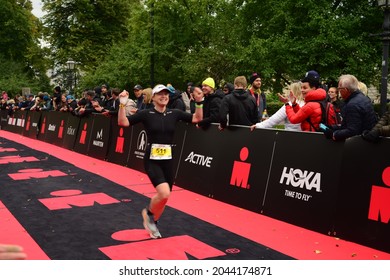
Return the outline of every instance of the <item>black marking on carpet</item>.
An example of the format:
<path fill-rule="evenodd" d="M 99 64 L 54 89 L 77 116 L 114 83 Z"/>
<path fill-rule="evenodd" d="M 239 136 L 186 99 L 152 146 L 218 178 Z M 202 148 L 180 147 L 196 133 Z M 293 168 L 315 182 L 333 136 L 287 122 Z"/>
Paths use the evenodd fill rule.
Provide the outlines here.
<path fill-rule="evenodd" d="M 16 152 L 0 152 L 0 157 L 10 156 L 35 157 L 40 161 L 1 164 L 0 184 L 0 199 L 48 256 L 52 259 L 66 259 L 70 260 L 87 259 L 91 260 L 104 259 L 110 259 L 99 248 L 124 244 L 137 241 L 121 241 L 115 240 L 111 237 L 114 232 L 136 229 L 142 229 L 141 209 L 149 202 L 149 198 L 137 193 L 95 174 L 86 171 L 46 153 L 34 150 L 28 147 L 0 137 L 0 148 L 16 148 Z M 218 260 L 233 259 L 272 259 L 283 260 L 292 258 L 283 254 L 204 221 L 184 213 L 168 206 L 158 226 L 164 238 L 187 235 L 226 254 L 221 256 L 208 258 Z M 51 192 L 70 189 L 81 191 L 83 195 L 99 193 L 103 193 L 120 202 L 103 205 L 95 203 L 91 206 L 83 207 L 73 206 L 68 209 L 50 210 L 38 199 L 53 198 Z M 41 178 L 34 178 L 26 180 L 14 180 L 8 175 L 25 170 L 40 169 L 46 171 L 57 170 L 66 174 L 67 176 Z M 196 259 L 191 254 L 187 254 L 188 259 Z M 146 191 L 152 186 L 145 186 Z"/>

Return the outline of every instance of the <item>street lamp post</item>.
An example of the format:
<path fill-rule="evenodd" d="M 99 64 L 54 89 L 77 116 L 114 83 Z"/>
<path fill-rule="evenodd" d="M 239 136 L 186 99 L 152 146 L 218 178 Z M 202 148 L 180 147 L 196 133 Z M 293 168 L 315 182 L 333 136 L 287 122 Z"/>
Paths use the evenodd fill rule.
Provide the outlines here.
<path fill-rule="evenodd" d="M 155 62 L 155 53 L 154 46 L 155 42 L 154 25 L 154 1 L 152 1 L 150 9 L 150 18 L 151 22 L 150 35 L 151 53 L 150 60 L 150 83 L 153 88 L 154 86 L 154 82 Z"/>
<path fill-rule="evenodd" d="M 68 75 L 69 91 L 71 93 L 72 93 L 73 87 L 73 74 L 75 69 L 75 65 L 77 63 L 71 59 L 69 59 L 66 63 L 69 72 Z"/>
<path fill-rule="evenodd" d="M 384 13 L 383 32 L 380 36 L 382 37 L 383 47 L 382 67 L 381 86 L 381 96 L 380 100 L 381 106 L 381 114 L 383 115 L 386 111 L 387 98 L 388 80 L 388 68 L 389 54 L 390 32 L 390 0 L 378 0 L 378 6 L 383 9 Z"/>

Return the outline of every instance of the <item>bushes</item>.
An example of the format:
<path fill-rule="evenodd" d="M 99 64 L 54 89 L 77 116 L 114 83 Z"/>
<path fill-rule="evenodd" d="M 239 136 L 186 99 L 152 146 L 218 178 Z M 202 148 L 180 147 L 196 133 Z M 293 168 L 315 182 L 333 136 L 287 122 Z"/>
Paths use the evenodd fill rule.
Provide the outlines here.
<path fill-rule="evenodd" d="M 270 101 L 272 102 L 267 102 L 267 112 L 269 116 L 270 116 L 280 109 L 280 107 L 284 105 L 284 104 L 278 101 L 277 102 L 275 101 Z"/>

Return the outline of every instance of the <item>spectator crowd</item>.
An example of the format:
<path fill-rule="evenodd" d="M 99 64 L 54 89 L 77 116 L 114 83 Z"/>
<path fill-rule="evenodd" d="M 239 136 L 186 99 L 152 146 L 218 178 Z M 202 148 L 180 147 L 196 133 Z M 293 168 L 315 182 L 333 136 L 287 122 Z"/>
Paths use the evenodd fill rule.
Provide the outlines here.
<path fill-rule="evenodd" d="M 338 86 L 327 86 L 322 83 L 318 72 L 312 70 L 307 72 L 301 80 L 290 83 L 287 94 L 279 94 L 279 100 L 285 104 L 276 112 L 269 117 L 267 111 L 267 96 L 262 89 L 262 75 L 254 72 L 248 79 L 244 76 L 239 76 L 235 78 L 233 83 L 226 83 L 218 89 L 213 78 L 208 77 L 199 85 L 189 82 L 183 92 L 170 84 L 165 85 L 169 91 L 169 102 L 166 108 L 179 110 L 195 113 L 194 91 L 202 91 L 204 96 L 202 103 L 203 107 L 203 119 L 196 126 L 206 129 L 213 123 L 219 124 L 218 128 L 222 130 L 231 125 L 239 125 L 248 126 L 252 130 L 264 128 L 273 128 L 277 125 L 281 125 L 286 130 L 314 132 L 322 131 L 327 138 L 337 141 L 346 139 L 355 135 L 362 135 L 364 139 L 375 142 L 382 136 L 387 136 L 388 132 L 381 127 L 377 126 L 378 118 L 373 109 L 373 105 L 367 94 L 367 86 L 352 75 L 343 75 L 339 77 Z M 110 88 L 106 83 L 93 89 L 87 89 L 82 92 L 81 98 L 76 98 L 62 90 L 60 86 L 53 87 L 53 93 L 41 92 L 37 94 L 17 95 L 11 99 L 4 90 L 1 96 L 1 110 L 7 110 L 9 115 L 18 110 L 27 111 L 56 111 L 67 112 L 80 117 L 93 113 L 102 114 L 108 117 L 117 115 L 119 106 L 119 94 L 123 91 L 118 88 Z M 129 97 L 125 106 L 127 117 L 143 110 L 154 108 L 152 98 L 152 87 L 145 88 L 137 83 L 133 88 L 133 98 Z M 338 121 L 335 125 L 320 125 L 322 112 L 319 103 L 322 99 L 333 104 Z"/>

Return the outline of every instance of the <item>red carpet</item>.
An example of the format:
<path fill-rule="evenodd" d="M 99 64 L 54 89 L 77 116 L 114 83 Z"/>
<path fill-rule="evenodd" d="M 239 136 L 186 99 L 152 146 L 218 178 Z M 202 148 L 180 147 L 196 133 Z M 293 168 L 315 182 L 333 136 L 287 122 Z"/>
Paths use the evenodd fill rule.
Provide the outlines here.
<path fill-rule="evenodd" d="M 95 193 L 116 193 L 123 206 L 103 205 L 88 210 L 81 208 L 78 216 L 71 217 L 63 210 L 55 211 L 53 217 L 45 217 L 50 222 L 49 218 L 57 219 L 52 225 L 53 234 L 42 235 L 42 231 L 51 231 L 44 224 L 38 225 L 18 217 L 25 217 L 38 215 L 48 209 L 43 209 L 42 204 L 48 206 L 42 198 L 38 204 L 33 204 L 28 199 L 41 196 L 47 186 L 53 186 L 59 179 L 41 180 L 42 184 L 33 191 L 33 186 L 29 185 L 21 188 L 32 193 L 20 193 L 14 192 L 15 196 L 20 195 L 26 200 L 24 205 L 13 204 L 12 190 L 18 187 L 16 183 L 0 187 L 6 201 L 0 201 L 0 243 L 9 243 L 23 245 L 30 259 L 86 259 L 103 258 L 97 253 L 92 253 L 95 248 L 82 245 L 92 241 L 96 244 L 105 244 L 98 249 L 110 258 L 133 259 L 144 259 L 143 254 L 114 255 L 119 250 L 126 252 L 137 249 L 148 251 L 151 259 L 164 259 L 164 255 L 159 252 L 150 251 L 155 247 L 163 248 L 170 251 L 174 242 L 182 244 L 194 242 L 199 239 L 206 244 L 213 244 L 214 252 L 211 248 L 192 252 L 191 256 L 179 254 L 186 248 L 169 253 L 171 258 L 184 259 L 188 258 L 201 259 L 211 256 L 215 259 L 240 259 L 240 255 L 233 256 L 232 251 L 241 249 L 243 258 L 323 260 L 390 260 L 390 254 L 350 242 L 323 235 L 252 212 L 210 199 L 175 186 L 168 204 L 169 208 L 161 220 L 161 228 L 164 238 L 160 240 L 148 240 L 142 227 L 141 218 L 139 213 L 147 199 L 154 194 L 154 190 L 145 174 L 128 168 L 82 155 L 47 143 L 0 130 L 0 137 L 50 155 L 60 161 L 50 161 L 50 166 L 57 171 L 64 167 L 63 162 L 71 165 L 64 172 L 69 176 L 61 178 L 62 190 L 78 188 L 77 184 L 86 186 Z M 44 154 L 35 154 L 41 162 L 7 163 L 0 165 L 5 175 L 14 174 L 12 167 L 19 164 L 35 169 L 44 167 Z M 64 243 L 58 240 L 57 230 L 80 248 L 81 254 L 69 254 Z M 110 226 L 104 234 L 95 232 L 102 226 L 96 218 L 101 214 L 105 226 Z M 89 174 L 88 183 L 80 181 L 80 169 Z M 132 219 L 134 228 L 128 229 L 123 222 Z M 32 156 L 31 151 L 20 151 L 19 155 Z M 108 209 L 116 216 L 103 218 Z M 0 158 L 13 153 L 2 150 Z M 114 184 L 124 187 L 122 192 L 115 189 Z M 135 243 L 121 243 L 117 241 L 129 241 L 130 236 Z M 72 225 L 81 225 L 81 228 L 72 228 Z M 153 246 L 152 242 L 160 242 L 158 246 Z M 114 234 L 105 238 L 108 232 Z M 70 224 L 64 227 L 67 220 Z M 252 253 L 248 248 L 254 248 Z M 203 255 L 206 250 L 209 255 Z M 105 179 L 103 183 L 101 177 Z"/>

